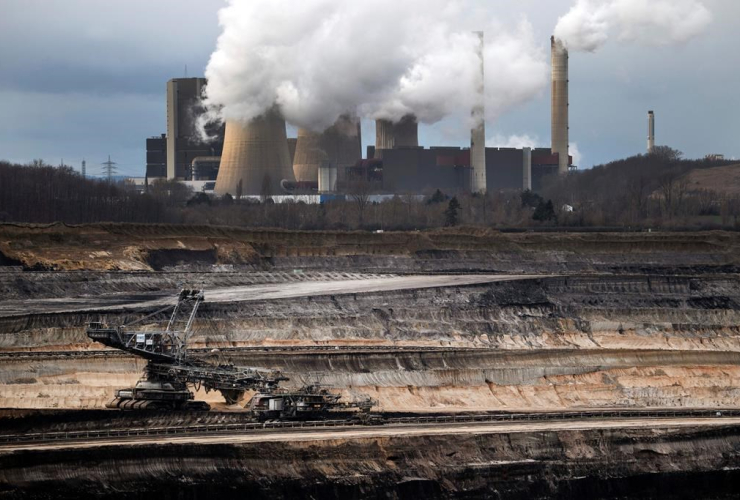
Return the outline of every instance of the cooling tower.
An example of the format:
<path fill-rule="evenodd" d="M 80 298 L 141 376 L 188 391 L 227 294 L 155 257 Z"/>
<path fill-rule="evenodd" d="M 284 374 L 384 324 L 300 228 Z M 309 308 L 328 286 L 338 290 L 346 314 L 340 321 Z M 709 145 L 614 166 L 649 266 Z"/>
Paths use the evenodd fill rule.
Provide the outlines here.
<path fill-rule="evenodd" d="M 376 120 L 376 139 L 375 158 L 382 158 L 382 149 L 393 149 L 397 147 L 418 147 L 418 123 L 416 119 L 413 115 L 405 115 L 399 122 L 395 123 L 389 120 Z"/>
<path fill-rule="evenodd" d="M 304 129 L 299 129 L 293 168 L 296 180 L 300 182 L 317 182 L 320 166 L 327 164 L 341 171 L 347 167 L 354 166 L 358 160 L 362 159 L 360 125 L 359 120 L 341 116 L 334 125 L 322 133 L 317 133 Z"/>
<path fill-rule="evenodd" d="M 568 53 L 562 42 L 553 36 L 551 40 L 552 60 L 552 81 L 551 126 L 552 139 L 551 150 L 553 154 L 559 154 L 559 160 L 558 173 L 563 175 L 568 173 L 569 165 L 569 148 L 568 87 Z"/>
<path fill-rule="evenodd" d="M 236 195 L 238 186 L 241 181 L 241 192 L 245 195 L 273 194 L 282 194 L 280 183 L 283 179 L 294 180 L 287 139 L 285 122 L 277 112 L 272 111 L 254 120 L 246 125 L 236 121 L 228 121 L 226 125 L 223 151 L 215 189 L 215 193 L 219 195 L 229 194 Z"/>
<path fill-rule="evenodd" d="M 647 150 L 648 154 L 653 154 L 655 147 L 655 118 L 654 113 L 652 110 L 648 112 L 648 137 Z"/>
<path fill-rule="evenodd" d="M 291 163 L 292 165 L 294 162 L 297 144 L 297 138 L 288 138 L 288 144 L 289 152 Z"/>
<path fill-rule="evenodd" d="M 485 94 L 484 57 L 484 36 L 483 32 L 476 32 L 479 38 L 479 44 L 477 50 L 477 55 L 480 65 L 475 91 L 476 97 L 476 102 L 472 112 L 473 127 L 471 131 L 471 149 L 470 147 L 472 172 L 471 179 L 471 192 L 476 193 L 485 192 L 487 189 L 486 166 L 485 135 Z"/>

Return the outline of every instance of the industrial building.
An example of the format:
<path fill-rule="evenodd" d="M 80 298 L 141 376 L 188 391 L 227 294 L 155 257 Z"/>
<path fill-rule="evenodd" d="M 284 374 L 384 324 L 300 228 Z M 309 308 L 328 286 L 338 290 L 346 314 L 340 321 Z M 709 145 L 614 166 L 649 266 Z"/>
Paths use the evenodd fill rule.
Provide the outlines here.
<path fill-rule="evenodd" d="M 200 100 L 207 81 L 203 78 L 178 78 L 166 82 L 166 93 L 167 112 L 166 121 L 167 133 L 157 137 L 148 138 L 146 142 L 147 150 L 147 168 L 146 177 L 150 180 L 160 179 L 177 180 L 195 180 L 197 174 L 201 179 L 204 174 L 193 173 L 193 161 L 205 157 L 220 157 L 223 147 L 223 126 L 213 127 L 206 132 L 217 139 L 207 142 L 202 140 L 196 130 L 196 121 L 203 111 Z"/>
<path fill-rule="evenodd" d="M 365 169 L 368 180 L 378 183 L 382 191 L 405 193 L 427 192 L 436 189 L 447 191 L 468 191 L 473 173 L 470 149 L 450 147 L 433 147 L 429 149 L 418 148 L 399 148 L 382 150 L 382 162 L 372 161 L 360 162 L 354 169 L 355 175 L 362 173 L 357 169 Z M 540 189 L 544 178 L 557 173 L 559 168 L 559 155 L 553 155 L 549 148 L 524 149 L 508 148 L 485 148 L 485 191 L 490 192 L 511 189 Z"/>
<path fill-rule="evenodd" d="M 160 178 L 184 180 L 220 195 L 263 196 L 268 193 L 272 196 L 325 194 L 348 191 L 358 179 L 369 183 L 372 191 L 380 193 L 421 193 L 437 189 L 446 191 L 493 192 L 510 189 L 539 190 L 548 175 L 566 175 L 574 167 L 569 153 L 568 52 L 558 39 L 551 37 L 552 74 L 551 129 L 551 148 L 485 148 L 483 34 L 479 32 L 480 79 L 471 90 L 479 96 L 471 112 L 474 124 L 470 134 L 470 148 L 450 147 L 432 147 L 428 149 L 419 146 L 417 117 L 408 114 L 397 121 L 377 119 L 375 144 L 368 147 L 366 158 L 362 159 L 360 122 L 357 118 L 344 116 L 323 133 L 299 129 L 297 138 L 287 138 L 285 121 L 276 108 L 249 123 L 232 121 L 209 133 L 219 138 L 211 143 L 202 143 L 195 131 L 197 116 L 203 112 L 199 101 L 207 81 L 202 78 L 172 79 L 167 84 L 167 135 L 147 139 L 147 176 L 150 180 Z M 650 149 L 654 142 L 654 116 L 650 112 Z"/>

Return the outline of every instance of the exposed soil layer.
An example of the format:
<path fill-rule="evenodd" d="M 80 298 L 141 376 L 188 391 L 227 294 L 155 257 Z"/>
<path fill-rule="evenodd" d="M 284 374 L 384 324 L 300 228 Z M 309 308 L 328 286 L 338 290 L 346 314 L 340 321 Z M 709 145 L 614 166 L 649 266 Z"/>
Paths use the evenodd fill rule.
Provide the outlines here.
<path fill-rule="evenodd" d="M 379 437 L 362 439 L 207 445 L 203 444 L 131 445 L 74 450 L 20 451 L 0 454 L 0 496 L 4 498 L 67 498 L 96 497 L 189 499 L 212 498 L 254 498 L 277 499 L 304 498 L 372 499 L 383 498 L 481 498 L 533 499 L 556 498 L 735 499 L 740 475 L 737 467 L 740 450 L 740 428 L 731 426 L 712 429 L 623 429 L 442 436 Z"/>
<path fill-rule="evenodd" d="M 188 270 L 237 269 L 267 270 L 298 269 L 396 271 L 460 271 L 481 270 L 499 272 L 617 272 L 624 269 L 648 273 L 687 272 L 698 269 L 737 272 L 740 265 L 740 234 L 723 232 L 683 233 L 503 233 L 482 229 L 465 229 L 416 232 L 389 232 L 378 234 L 363 232 L 310 232 L 181 226 L 119 224 L 30 226 L 3 224 L 0 228 L 0 252 L 4 259 L 20 263 L 26 269 L 75 270 L 143 270 L 184 268 Z"/>
<path fill-rule="evenodd" d="M 294 386 L 320 381 L 342 391 L 347 399 L 371 395 L 385 411 L 454 411 L 508 409 L 549 409 L 599 407 L 735 407 L 740 405 L 740 310 L 740 279 L 727 275 L 718 277 L 575 276 L 491 283 L 457 287 L 308 297 L 269 301 L 204 303 L 194 327 L 191 346 L 208 350 L 254 346 L 343 346 L 342 352 L 259 352 L 231 350 L 207 355 L 215 360 L 224 355 L 238 365 L 283 370 Z M 0 408 L 102 408 L 116 389 L 133 385 L 140 376 L 144 362 L 115 353 L 108 357 L 65 357 L 64 352 L 103 349 L 85 337 L 87 322 L 101 319 L 112 324 L 129 323 L 152 311 L 118 310 L 114 308 L 100 312 L 37 314 L 1 319 L 0 346 L 6 351 L 46 351 L 60 354 L 4 359 L 0 380 Z M 437 347 L 439 352 L 396 351 L 397 346 Z M 160 327 L 169 318 L 165 312 L 142 328 Z M 197 396 L 213 404 L 222 401 L 216 392 Z M 137 296 L 118 293 L 109 297 L 127 301 Z"/>

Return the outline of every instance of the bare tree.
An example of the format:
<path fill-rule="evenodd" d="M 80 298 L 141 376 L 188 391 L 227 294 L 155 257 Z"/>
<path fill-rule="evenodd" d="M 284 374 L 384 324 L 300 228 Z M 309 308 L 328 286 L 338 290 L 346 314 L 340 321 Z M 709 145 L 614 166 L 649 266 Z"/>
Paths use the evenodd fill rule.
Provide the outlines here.
<path fill-rule="evenodd" d="M 358 224 L 361 228 L 364 223 L 364 215 L 368 205 L 373 186 L 368 180 L 365 175 L 358 175 L 349 182 L 348 187 L 348 193 L 351 199 L 356 205 L 358 212 Z"/>

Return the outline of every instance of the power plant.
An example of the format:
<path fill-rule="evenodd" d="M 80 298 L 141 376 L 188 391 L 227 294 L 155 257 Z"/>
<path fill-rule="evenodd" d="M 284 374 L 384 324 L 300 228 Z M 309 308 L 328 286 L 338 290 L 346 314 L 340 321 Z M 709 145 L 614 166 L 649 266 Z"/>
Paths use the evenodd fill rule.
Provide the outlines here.
<path fill-rule="evenodd" d="M 298 134 L 293 163 L 293 169 L 296 181 L 300 183 L 304 182 L 317 183 L 319 179 L 319 170 L 324 164 L 340 171 L 353 166 L 362 155 L 360 123 L 358 119 L 345 116 L 341 116 L 334 125 L 322 133 L 318 133 L 302 128 L 298 130 Z"/>
<path fill-rule="evenodd" d="M 480 68 L 470 91 L 475 94 L 471 113 L 470 148 L 450 147 L 432 147 L 428 149 L 419 146 L 419 127 L 416 115 L 408 114 L 397 121 L 377 118 L 375 142 L 363 160 L 360 123 L 357 117 L 341 116 L 332 127 L 320 133 L 304 128 L 298 129 L 297 138 L 287 138 L 285 121 L 277 108 L 249 123 L 230 121 L 207 130 L 213 142 L 204 142 L 195 135 L 194 124 L 203 109 L 198 100 L 206 81 L 196 78 L 171 80 L 167 85 L 167 135 L 147 139 L 147 179 L 180 179 L 196 190 L 223 196 L 276 197 L 314 194 L 340 196 L 352 180 L 365 179 L 378 194 L 421 193 L 431 190 L 483 192 L 510 189 L 538 190 L 547 176 L 567 173 L 573 167 L 569 149 L 568 86 L 568 52 L 561 41 L 551 37 L 552 69 L 551 148 L 486 148 L 484 33 L 474 32 L 478 39 L 475 51 Z M 654 118 L 651 111 L 648 151 L 654 147 Z"/>
<path fill-rule="evenodd" d="M 276 110 L 273 110 L 245 125 L 237 121 L 227 121 L 225 130 L 224 147 L 215 187 L 215 194 L 220 195 L 230 194 L 259 195 L 273 195 L 281 193 L 281 180 L 295 181 L 295 177 L 290 159 L 285 122 Z"/>
<path fill-rule="evenodd" d="M 569 137 L 568 66 L 569 59 L 568 52 L 561 41 L 552 36 L 551 42 L 552 80 L 551 103 L 551 153 L 558 156 L 558 173 L 563 176 L 569 172 Z"/>
<path fill-rule="evenodd" d="M 648 113 L 648 130 L 647 153 L 652 154 L 655 149 L 655 120 L 654 111 L 650 110 Z"/>

